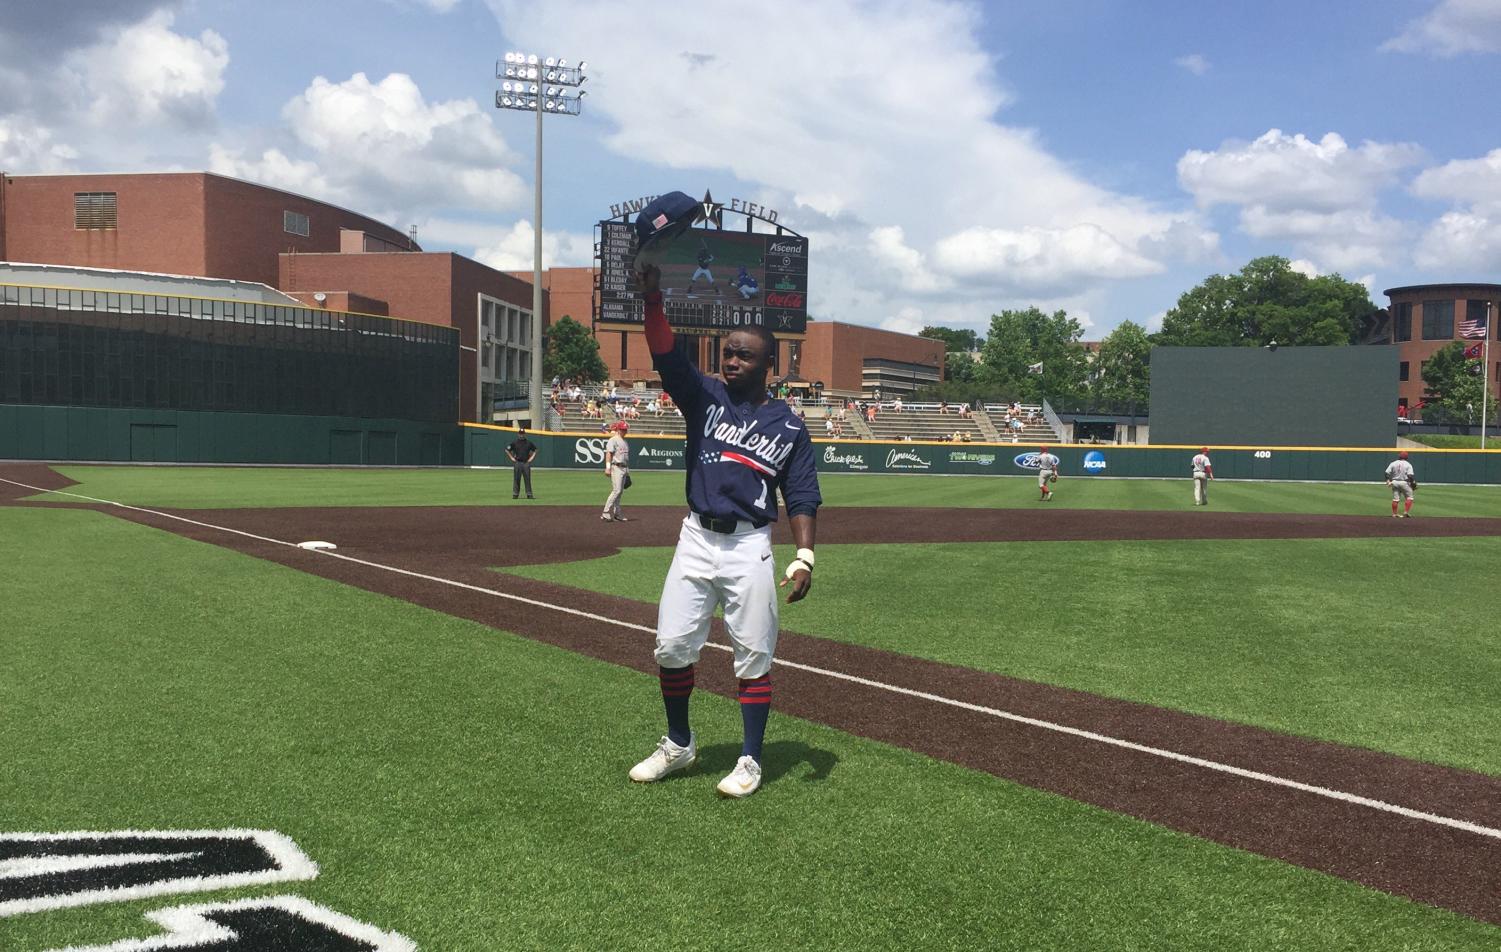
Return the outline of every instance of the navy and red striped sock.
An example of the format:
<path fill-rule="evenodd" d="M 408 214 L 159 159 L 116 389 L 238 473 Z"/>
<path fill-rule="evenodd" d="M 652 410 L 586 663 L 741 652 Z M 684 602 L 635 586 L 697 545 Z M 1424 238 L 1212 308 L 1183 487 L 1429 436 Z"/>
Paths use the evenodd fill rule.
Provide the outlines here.
<path fill-rule="evenodd" d="M 760 762 L 764 736 L 769 716 L 772 692 L 769 674 L 756 678 L 739 680 L 739 695 L 744 733 L 742 756 L 749 756 Z"/>
<path fill-rule="evenodd" d="M 687 746 L 691 738 L 689 722 L 689 701 L 694 685 L 694 665 L 679 668 L 668 668 L 659 666 L 659 680 L 667 717 L 669 739 L 680 746 Z"/>

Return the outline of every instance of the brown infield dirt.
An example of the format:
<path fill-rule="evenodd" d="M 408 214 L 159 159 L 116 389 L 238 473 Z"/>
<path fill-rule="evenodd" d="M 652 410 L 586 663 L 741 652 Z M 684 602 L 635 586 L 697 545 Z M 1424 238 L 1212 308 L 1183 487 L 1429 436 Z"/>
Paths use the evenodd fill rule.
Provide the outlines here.
<path fill-rule="evenodd" d="M 1438 824 L 931 701 L 793 668 L 778 667 L 775 705 L 781 711 L 1224 844 L 1501 925 L 1501 838 Z M 1501 779 L 1360 749 L 783 631 L 777 659 L 907 688 L 1495 829 L 1501 827 Z M 634 508 L 629 524 L 603 524 L 589 507 L 498 507 L 181 510 L 170 514 L 284 541 L 331 540 L 343 555 L 653 627 L 656 606 L 498 573 L 492 567 L 588 559 L 612 554 L 621 547 L 674 545 L 683 509 Z M 829 507 L 819 514 L 820 543 L 1144 539 L 1260 539 L 1398 536 L 1501 536 L 1501 519 L 1435 519 L 1168 511 L 866 509 Z M 646 673 L 655 673 L 650 634 L 142 511 L 95 504 L 100 511 L 427 607 Z M 712 651 L 700 667 L 698 688 L 733 698 L 736 686 L 729 664 Z M 0 466 L 0 477 L 51 489 L 67 488 L 68 479 L 42 465 Z M 31 492 L 0 482 L 0 504 L 15 504 Z M 619 769 L 623 772 L 641 751 L 621 751 Z M 643 704 L 656 705 L 655 690 L 643 687 Z M 726 642 L 717 621 L 714 641 Z M 777 540 L 791 541 L 784 525 Z"/>

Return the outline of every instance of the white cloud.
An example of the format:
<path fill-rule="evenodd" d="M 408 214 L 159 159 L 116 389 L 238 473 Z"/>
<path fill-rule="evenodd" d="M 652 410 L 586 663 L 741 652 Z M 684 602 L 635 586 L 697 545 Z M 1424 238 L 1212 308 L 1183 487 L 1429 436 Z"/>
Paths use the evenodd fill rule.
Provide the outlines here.
<path fill-rule="evenodd" d="M 168 122 L 198 128 L 213 122 L 217 97 L 224 87 L 224 74 L 230 60 L 226 39 L 211 30 L 204 30 L 197 39 L 172 32 L 173 14 L 162 9 L 120 32 L 107 41 L 75 52 L 67 58 L 66 67 L 77 75 L 88 96 L 89 114 L 95 123 L 118 129 L 125 124 Z"/>
<path fill-rule="evenodd" d="M 477 252 L 472 256 L 480 262 L 496 269 L 509 271 L 530 270 L 534 263 L 534 230 L 531 221 L 522 220 L 506 229 L 494 229 L 488 243 L 476 241 Z M 543 228 L 543 267 L 566 266 L 589 266 L 593 258 L 593 239 L 591 234 L 564 232 Z M 466 240 L 480 237 L 469 223 L 440 222 L 428 224 L 422 234 L 441 241 L 447 236 L 463 236 Z"/>
<path fill-rule="evenodd" d="M 1412 187 L 1413 193 L 1421 197 L 1433 199 L 1445 199 L 1458 203 L 1501 205 L 1501 149 L 1496 149 L 1481 158 L 1451 161 L 1442 166 L 1424 170 L 1415 180 Z"/>
<path fill-rule="evenodd" d="M 1206 57 L 1198 52 L 1178 57 L 1173 60 L 1174 64 L 1196 76 L 1203 76 L 1211 69 L 1211 63 Z"/>
<path fill-rule="evenodd" d="M 290 152 L 272 148 L 258 158 L 244 159 L 237 151 L 216 143 L 211 153 L 220 170 L 283 187 L 294 187 L 388 217 L 409 217 L 434 208 L 457 207 L 480 211 L 503 211 L 517 208 L 531 192 L 518 175 L 503 166 L 516 158 L 487 114 L 472 98 L 429 102 L 409 75 L 394 73 L 374 84 L 361 72 L 338 84 L 320 76 L 281 110 L 297 148 Z"/>
<path fill-rule="evenodd" d="M 1089 223 L 1061 229 L 1035 228 L 1005 229 L 976 226 L 938 241 L 933 258 L 940 269 L 956 277 L 981 282 L 986 285 L 1038 294 L 1059 294 L 1086 282 L 1091 278 L 1133 278 L 1162 272 L 1164 266 L 1135 252 L 1101 228 Z"/>
<path fill-rule="evenodd" d="M 0 116 L 0 168 L 35 173 L 69 171 L 78 157 L 77 151 L 67 144 L 55 141 L 52 130 L 10 117 Z"/>
<path fill-rule="evenodd" d="M 893 316 L 891 299 L 916 291 L 925 294 L 924 310 L 987 314 L 1011 303 L 998 295 L 1083 290 L 1125 277 L 1153 273 L 1181 249 L 1217 246 L 1199 215 L 1095 186 L 1049 152 L 1035 131 L 1001 124 L 995 115 L 1011 100 L 979 38 L 981 6 L 956 0 L 913 0 L 907 3 L 768 0 L 749 6 L 709 0 L 687 17 L 665 0 L 620 4 L 598 0 L 523 5 L 519 0 L 488 0 L 512 43 L 528 48 L 593 50 L 588 114 L 612 126 L 606 145 L 631 160 L 678 170 L 683 188 L 696 193 L 707 173 L 717 182 L 725 173 L 768 194 L 788 224 L 809 235 L 819 249 L 812 308 L 820 316 L 873 323 Z M 775 69 L 765 67 L 766 37 L 799 39 L 778 43 Z M 898 62 L 924 62 L 923 73 L 904 76 L 889 67 Z M 648 68 L 625 51 L 654 50 Z M 715 36 L 734 36 L 745 40 L 709 46 Z"/>
<path fill-rule="evenodd" d="M 1484 274 L 1493 271 L 1501 257 L 1501 215 L 1487 215 L 1472 210 L 1447 212 L 1429 227 L 1417 247 L 1414 260 L 1420 268 L 1454 276 L 1467 272 Z"/>
<path fill-rule="evenodd" d="M 1316 264 L 1309 260 L 1300 258 L 1289 261 L 1289 266 L 1292 271 L 1299 273 L 1311 278 L 1319 277 L 1322 273 Z"/>
<path fill-rule="evenodd" d="M 1431 53 L 1447 58 L 1464 53 L 1501 52 L 1501 5 L 1493 0 L 1442 0 L 1425 15 L 1408 23 L 1402 33 L 1382 44 L 1381 50 L 1415 53 Z"/>
<path fill-rule="evenodd" d="M 1160 332 L 1167 312 L 1165 310 L 1158 311 L 1147 317 L 1143 323 L 1145 330 L 1150 334 L 1154 334 Z"/>
<path fill-rule="evenodd" d="M 1273 128 L 1252 142 L 1227 142 L 1215 151 L 1189 150 L 1178 162 L 1178 182 L 1203 207 L 1226 203 L 1262 206 L 1274 210 L 1338 210 L 1372 201 L 1380 190 L 1394 182 L 1401 171 L 1423 160 L 1423 151 L 1413 144 L 1364 142 L 1352 150 L 1343 138 L 1332 131 L 1316 142 L 1299 133 L 1291 136 Z"/>
<path fill-rule="evenodd" d="M 1190 150 L 1178 161 L 1178 182 L 1205 208 L 1221 204 L 1238 205 L 1241 231 L 1254 237 L 1275 242 L 1287 242 L 1321 267 L 1342 271 L 1379 266 L 1392 261 L 1403 241 L 1402 223 L 1378 211 L 1379 194 L 1396 183 L 1401 172 L 1423 160 L 1424 152 L 1413 144 L 1365 142 L 1352 149 L 1340 135 L 1330 132 L 1316 142 L 1301 134 L 1289 135 L 1273 128 L 1252 142 L 1227 142 L 1214 151 Z"/>

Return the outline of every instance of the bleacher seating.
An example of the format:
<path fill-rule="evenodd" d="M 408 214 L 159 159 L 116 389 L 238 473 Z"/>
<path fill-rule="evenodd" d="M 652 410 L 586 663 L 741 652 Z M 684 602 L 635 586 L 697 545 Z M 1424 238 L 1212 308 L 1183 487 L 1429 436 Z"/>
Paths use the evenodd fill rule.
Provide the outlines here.
<path fill-rule="evenodd" d="M 882 402 L 878 407 L 875 420 L 868 425 L 873 437 L 878 440 L 926 440 L 939 441 L 951 439 L 955 433 L 967 434 L 971 442 L 983 442 L 986 438 L 978 422 L 970 414 L 961 415 L 955 406 L 947 412 L 939 412 L 939 403 L 904 403 L 899 411 L 894 402 Z"/>
<path fill-rule="evenodd" d="M 1018 432 L 1009 425 L 1008 405 L 987 404 L 985 408 L 1003 442 L 1046 444 L 1061 442 L 1063 437 L 1057 432 L 1043 419 L 1041 406 L 1021 405 L 1023 427 Z"/>

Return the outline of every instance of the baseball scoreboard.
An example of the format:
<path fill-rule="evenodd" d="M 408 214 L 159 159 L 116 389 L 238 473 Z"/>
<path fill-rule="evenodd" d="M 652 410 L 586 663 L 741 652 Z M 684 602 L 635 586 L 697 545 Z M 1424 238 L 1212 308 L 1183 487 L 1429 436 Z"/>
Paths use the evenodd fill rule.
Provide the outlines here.
<path fill-rule="evenodd" d="M 807 317 L 808 239 L 798 235 L 727 231 L 713 228 L 692 228 L 673 243 L 661 265 L 665 315 L 675 329 L 686 333 L 723 334 L 742 326 L 763 325 L 775 332 L 806 333 Z M 634 231 L 629 221 L 615 219 L 600 222 L 598 320 L 606 324 L 644 325 L 644 311 L 640 294 L 633 287 L 631 265 L 636 249 Z"/>

